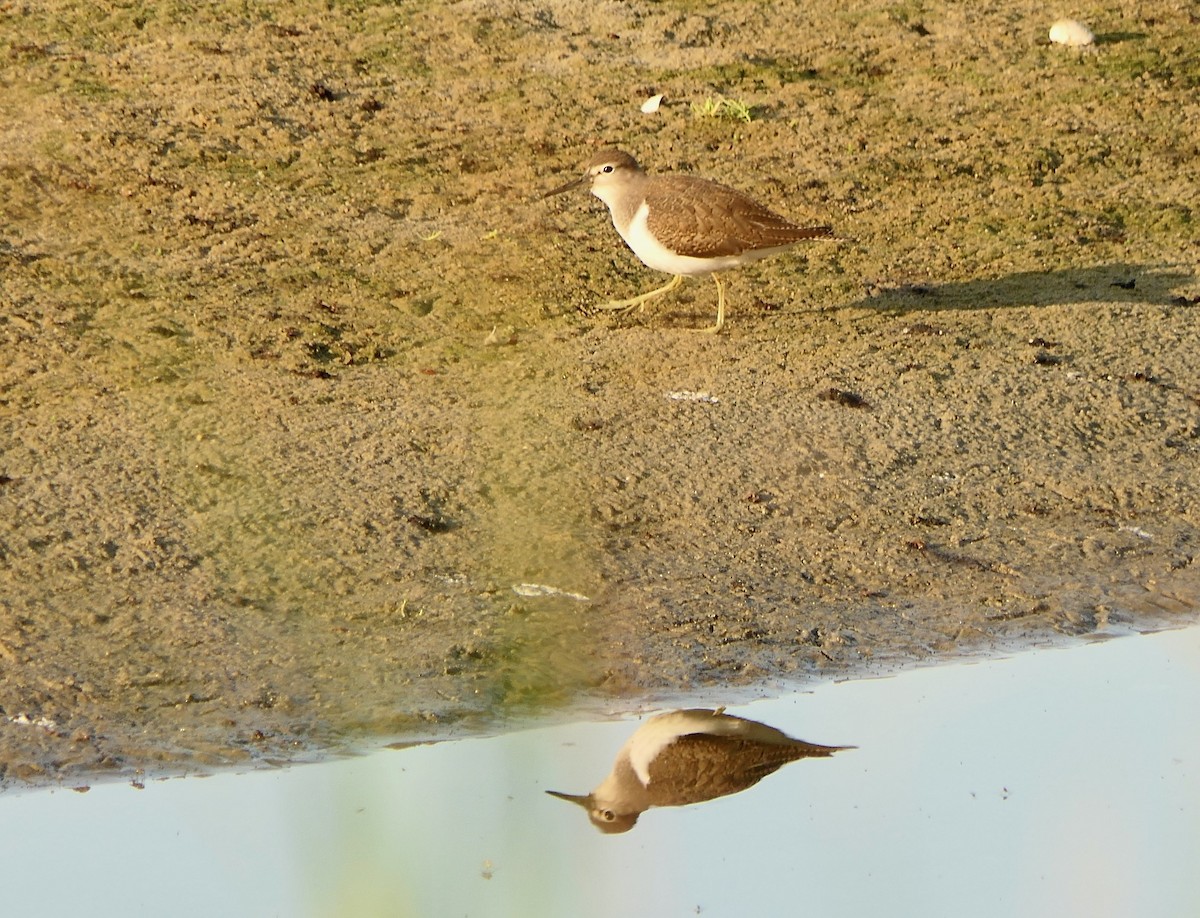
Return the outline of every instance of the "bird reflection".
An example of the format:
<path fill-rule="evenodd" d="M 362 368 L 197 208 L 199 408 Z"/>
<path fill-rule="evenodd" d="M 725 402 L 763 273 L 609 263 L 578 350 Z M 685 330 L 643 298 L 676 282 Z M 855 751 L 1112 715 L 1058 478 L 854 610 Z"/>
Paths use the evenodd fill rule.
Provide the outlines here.
<path fill-rule="evenodd" d="M 704 801 L 745 790 L 789 762 L 808 757 L 826 757 L 851 746 L 823 746 L 795 739 L 767 725 L 723 713 L 725 708 L 677 710 L 652 717 L 639 727 L 617 753 L 611 772 L 589 795 L 572 795 L 551 790 L 546 793 L 585 807 L 592 823 L 604 833 L 621 833 L 632 828 L 643 811 L 653 806 L 677 806 Z"/>

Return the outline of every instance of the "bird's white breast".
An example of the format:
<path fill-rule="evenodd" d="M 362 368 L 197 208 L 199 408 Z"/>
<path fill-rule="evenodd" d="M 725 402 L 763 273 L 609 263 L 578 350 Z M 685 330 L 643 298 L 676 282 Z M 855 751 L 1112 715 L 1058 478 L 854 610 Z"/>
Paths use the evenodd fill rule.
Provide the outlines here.
<path fill-rule="evenodd" d="M 698 733 L 729 737 L 737 736 L 761 742 L 789 742 L 788 738 L 779 731 L 761 724 L 707 710 L 679 710 L 652 717 L 633 734 L 622 751 L 643 786 L 649 787 L 651 764 L 659 754 L 681 736 Z"/>
<path fill-rule="evenodd" d="M 638 729 L 630 739 L 625 750 L 629 757 L 630 764 L 642 785 L 648 787 L 650 783 L 649 767 L 661 751 L 673 742 L 684 732 L 693 732 L 694 728 L 690 725 L 674 722 L 660 716 L 651 719 Z"/>

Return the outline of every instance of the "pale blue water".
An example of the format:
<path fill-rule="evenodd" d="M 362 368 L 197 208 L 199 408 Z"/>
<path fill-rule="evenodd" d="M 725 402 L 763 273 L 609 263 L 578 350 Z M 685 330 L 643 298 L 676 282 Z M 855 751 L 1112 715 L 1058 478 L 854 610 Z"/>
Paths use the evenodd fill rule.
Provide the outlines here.
<path fill-rule="evenodd" d="M 585 724 L 400 750 L 286 770 L 151 782 L 141 792 L 126 785 L 97 785 L 87 794 L 42 791 L 0 796 L 0 877 L 5 915 L 89 915 L 754 916 L 759 915 L 1200 916 L 1200 627 L 907 672 L 891 678 L 822 685 L 806 693 L 728 709 L 815 742 L 859 746 L 829 759 L 795 762 L 742 794 L 687 808 L 650 810 L 627 836 L 601 836 L 582 811 L 542 793 L 546 788 L 584 793 L 597 783 L 636 722 Z"/>

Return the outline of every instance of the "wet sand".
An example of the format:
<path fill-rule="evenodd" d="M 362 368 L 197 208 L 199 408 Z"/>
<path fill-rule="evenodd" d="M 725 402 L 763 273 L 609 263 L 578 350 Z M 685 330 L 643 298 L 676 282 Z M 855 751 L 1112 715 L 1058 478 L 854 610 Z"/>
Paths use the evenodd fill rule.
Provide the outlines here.
<path fill-rule="evenodd" d="M 1194 618 L 1200 581 L 1200 286 L 1194 164 L 1200 156 L 1200 51 L 1188 12 L 1170 3 L 1144 5 L 1135 19 L 1085 18 L 1101 39 L 1091 52 L 1049 46 L 1043 7 L 1023 2 L 977 13 L 937 3 L 906 12 L 885 4 L 462 4 L 328 9 L 322 4 L 97 10 L 83 3 L 4 12 L 0 57 L 0 771 L 7 785 L 294 757 L 364 736 L 440 736 L 593 703 L 614 707 L 724 687 L 862 674 L 971 650 L 1117 626 L 1158 627 Z M 691 172 L 733 184 L 800 222 L 831 223 L 841 235 L 729 275 L 728 332 L 708 337 L 716 292 L 705 278 L 624 320 L 588 308 L 663 283 L 623 247 L 599 202 L 584 195 L 539 201 L 603 144 L 620 144 L 652 170 Z M 698 116 L 691 106 L 721 95 L 750 105 L 750 122 Z M 656 91 L 667 99 L 655 116 L 638 109 Z"/>

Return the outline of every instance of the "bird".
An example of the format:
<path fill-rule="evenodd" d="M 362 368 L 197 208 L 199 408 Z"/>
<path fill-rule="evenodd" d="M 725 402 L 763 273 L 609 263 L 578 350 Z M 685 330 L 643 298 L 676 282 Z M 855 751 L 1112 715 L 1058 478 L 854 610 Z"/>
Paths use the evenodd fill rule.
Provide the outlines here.
<path fill-rule="evenodd" d="M 671 711 L 650 718 L 634 732 L 618 752 L 609 775 L 589 794 L 579 796 L 550 790 L 545 793 L 584 807 L 593 825 L 606 834 L 629 832 L 646 809 L 658 806 L 681 806 L 743 791 L 791 761 L 809 757 L 827 757 L 853 746 L 823 746 L 796 739 L 768 725 L 724 713 L 723 709 L 688 709 Z"/>
<path fill-rule="evenodd" d="M 614 227 L 635 255 L 649 268 L 673 275 L 671 280 L 663 286 L 630 299 L 600 304 L 596 308 L 628 311 L 678 287 L 686 275 L 712 274 L 718 294 L 716 323 L 702 331 L 719 332 L 725 323 L 725 295 L 720 273 L 783 251 L 800 241 L 835 237 L 831 226 L 800 226 L 777 214 L 740 191 L 708 179 L 682 174 L 648 174 L 630 154 L 614 148 L 595 153 L 582 175 L 542 195 L 544 199 L 588 184 L 591 192 L 608 206 Z"/>

